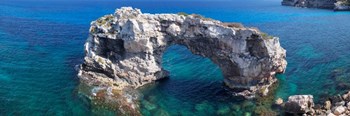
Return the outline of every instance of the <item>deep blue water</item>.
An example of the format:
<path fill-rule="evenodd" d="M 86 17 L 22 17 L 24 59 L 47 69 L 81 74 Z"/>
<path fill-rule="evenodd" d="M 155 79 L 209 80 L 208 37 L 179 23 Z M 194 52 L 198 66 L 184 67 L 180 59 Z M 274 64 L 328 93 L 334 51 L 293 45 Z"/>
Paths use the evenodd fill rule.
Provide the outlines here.
<path fill-rule="evenodd" d="M 199 14 L 226 22 L 240 22 L 249 27 L 257 27 L 261 30 L 275 36 L 280 37 L 281 44 L 287 51 L 288 66 L 285 74 L 278 75 L 280 84 L 274 96 L 286 99 L 289 95 L 300 94 L 313 94 L 317 100 L 328 96 L 343 92 L 350 89 L 350 82 L 348 78 L 350 74 L 350 37 L 350 22 L 350 12 L 334 12 L 330 10 L 296 8 L 281 6 L 278 0 L 267 1 L 263 0 L 207 1 L 95 1 L 9 1 L 1 0 L 0 5 L 0 115 L 90 115 L 95 113 L 92 107 L 78 97 L 76 88 L 79 84 L 74 66 L 81 63 L 84 55 L 83 45 L 87 37 L 90 22 L 103 15 L 113 13 L 116 8 L 123 6 L 130 6 L 138 8 L 147 13 L 172 13 L 183 12 Z M 244 101 L 230 96 L 228 92 L 224 90 L 220 69 L 208 59 L 193 55 L 183 46 L 171 46 L 164 56 L 164 67 L 171 72 L 170 78 L 152 85 L 147 86 L 141 89 L 144 96 L 141 101 L 142 113 L 146 115 L 159 115 L 167 113 L 171 115 L 215 115 L 219 114 L 230 115 L 237 115 L 250 114 L 244 112 L 254 112 L 255 105 L 248 101 Z M 151 106 L 157 107 L 154 110 Z"/>

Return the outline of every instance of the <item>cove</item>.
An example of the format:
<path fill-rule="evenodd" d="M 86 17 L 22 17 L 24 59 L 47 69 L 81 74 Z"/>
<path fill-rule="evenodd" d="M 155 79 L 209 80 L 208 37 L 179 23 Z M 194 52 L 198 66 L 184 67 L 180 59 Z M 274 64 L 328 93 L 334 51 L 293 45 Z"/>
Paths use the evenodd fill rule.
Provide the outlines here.
<path fill-rule="evenodd" d="M 143 12 L 154 13 L 175 13 L 182 12 L 198 14 L 225 22 L 241 22 L 248 27 L 257 27 L 262 31 L 274 36 L 280 37 L 281 44 L 287 51 L 287 57 L 288 65 L 285 74 L 279 75 L 279 86 L 275 94 L 276 98 L 280 97 L 287 101 L 287 96 L 298 94 L 311 94 L 317 99 L 324 99 L 330 96 L 345 92 L 349 89 L 347 76 L 349 71 L 349 36 L 348 30 L 349 24 L 344 22 L 349 21 L 350 12 L 335 12 L 327 10 L 288 7 L 282 6 L 279 0 L 211 1 L 188 1 L 184 2 L 170 1 L 87 1 L 82 2 L 78 1 L 16 1 L 0 0 L 0 54 L 0 71 L 1 75 L 0 82 L 0 114 L 7 115 L 15 114 L 22 115 L 89 115 L 98 112 L 78 97 L 76 90 L 79 82 L 74 66 L 82 63 L 84 55 L 83 46 L 87 38 L 90 22 L 106 14 L 113 13 L 115 9 L 124 6 L 130 6 L 142 9 Z M 254 112 L 250 108 L 254 107 L 255 103 L 245 102 L 234 98 L 218 97 L 206 92 L 198 91 L 184 94 L 189 90 L 178 92 L 182 96 L 172 97 L 171 91 L 175 91 L 170 87 L 159 94 L 159 91 L 150 89 L 148 96 L 154 96 L 165 99 L 155 103 L 171 114 L 177 115 L 179 111 L 190 114 L 198 109 L 202 107 L 215 110 L 215 114 L 218 109 L 235 108 L 229 112 L 235 112 L 239 115 Z M 214 91 L 222 91 L 222 78 L 212 80 L 221 71 L 216 69 L 211 73 L 207 75 L 198 70 L 197 76 L 185 75 L 181 78 L 195 79 L 200 76 L 210 82 L 205 85 L 193 85 L 199 88 L 210 88 Z M 177 73 L 188 69 L 187 65 L 180 65 L 194 63 L 183 59 L 182 63 L 172 64 L 178 68 L 174 71 L 164 63 L 163 67 L 171 72 L 169 76 L 187 73 Z M 204 94 L 203 99 L 187 100 L 184 107 L 176 105 L 179 99 L 196 98 L 197 94 Z M 199 61 L 193 66 L 196 70 L 196 65 L 203 67 L 214 68 L 206 62 Z M 166 85 L 170 85 L 175 77 L 167 80 Z M 213 103 L 209 98 L 220 100 L 220 103 Z M 185 53 L 189 57 L 194 57 L 182 51 L 173 52 L 177 54 Z M 170 63 L 176 59 L 166 58 Z M 164 57 L 173 53 L 169 50 Z M 177 102 L 167 102 L 168 100 Z"/>

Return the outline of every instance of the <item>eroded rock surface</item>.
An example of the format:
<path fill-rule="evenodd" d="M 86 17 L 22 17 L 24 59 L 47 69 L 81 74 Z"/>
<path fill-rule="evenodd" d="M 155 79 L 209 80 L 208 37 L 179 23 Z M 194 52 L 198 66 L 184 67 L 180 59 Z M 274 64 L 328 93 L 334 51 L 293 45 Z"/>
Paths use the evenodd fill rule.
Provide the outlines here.
<path fill-rule="evenodd" d="M 283 107 L 286 113 L 291 114 L 307 116 L 349 116 L 350 114 L 350 91 L 347 92 L 342 95 L 338 95 L 329 97 L 324 103 L 325 104 L 314 104 L 313 96 L 311 95 L 298 95 L 290 96 L 287 102 L 286 103 L 278 104 Z"/>
<path fill-rule="evenodd" d="M 274 75 L 277 73 L 284 73 L 287 63 L 285 59 L 286 55 L 286 51 L 280 46 L 279 38 L 270 36 L 254 28 L 248 28 L 232 23 L 223 23 L 219 21 L 202 17 L 198 15 L 172 14 L 144 14 L 138 9 L 134 9 L 130 7 L 122 7 L 113 14 L 105 16 L 91 23 L 90 33 L 85 45 L 85 49 L 86 55 L 84 59 L 84 63 L 80 66 L 79 77 L 82 82 L 92 85 L 105 86 L 121 90 L 126 87 L 136 88 L 168 76 L 169 72 L 162 68 L 162 56 L 166 48 L 174 44 L 184 45 L 194 54 L 209 58 L 221 68 L 224 78 L 224 83 L 229 87 L 238 91 L 237 95 L 253 96 L 257 93 L 267 94 L 269 86 L 276 81 Z"/>
<path fill-rule="evenodd" d="M 336 0 L 283 0 L 282 3 L 282 5 L 289 6 L 303 7 L 312 8 L 319 8 L 330 9 L 334 9 L 335 7 L 335 3 L 338 1 Z"/>
<path fill-rule="evenodd" d="M 349 11 L 350 9 L 350 0 L 336 0 L 338 1 L 334 4 L 335 6 L 334 10 L 339 11 Z"/>
<path fill-rule="evenodd" d="M 300 113 L 302 114 L 312 112 L 314 106 L 313 97 L 312 95 L 293 95 L 295 96 L 291 96 L 287 99 L 289 100 L 285 103 L 285 108 L 286 112 L 299 114 Z"/>

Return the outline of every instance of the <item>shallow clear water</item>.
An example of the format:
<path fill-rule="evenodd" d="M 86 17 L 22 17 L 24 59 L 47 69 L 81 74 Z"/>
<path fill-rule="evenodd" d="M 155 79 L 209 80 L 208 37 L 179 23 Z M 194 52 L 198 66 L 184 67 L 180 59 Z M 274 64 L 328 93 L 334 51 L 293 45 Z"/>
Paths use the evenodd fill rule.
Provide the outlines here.
<path fill-rule="evenodd" d="M 280 6 L 280 2 L 276 0 L 270 1 L 253 0 L 241 1 L 166 1 L 43 1 L 7 1 L 1 0 L 0 6 L 0 115 L 87 115 L 94 113 L 91 107 L 78 97 L 76 89 L 78 82 L 74 66 L 81 63 L 84 54 L 83 45 L 87 37 L 90 22 L 103 15 L 113 13 L 116 8 L 123 6 L 131 6 L 141 8 L 143 12 L 154 13 L 172 13 L 183 12 L 199 14 L 226 22 L 241 22 L 248 27 L 256 27 L 265 32 L 280 37 L 281 44 L 287 51 L 287 57 L 288 65 L 286 73 L 278 76 L 280 82 L 274 97 L 281 97 L 285 99 L 290 95 L 299 94 L 313 94 L 317 100 L 327 96 L 339 93 L 350 89 L 350 81 L 348 77 L 350 73 L 350 51 L 349 26 L 350 12 L 335 12 L 328 10 L 296 8 Z M 164 68 L 171 72 L 170 78 L 145 87 L 141 89 L 144 96 L 141 101 L 142 113 L 146 115 L 161 115 L 167 113 L 174 115 L 214 115 L 219 114 L 230 115 L 242 115 L 246 112 L 253 112 L 256 105 L 238 98 L 231 97 L 228 92 L 224 90 L 220 69 L 208 59 L 193 55 L 183 46 L 172 46 L 167 50 L 163 60 Z"/>

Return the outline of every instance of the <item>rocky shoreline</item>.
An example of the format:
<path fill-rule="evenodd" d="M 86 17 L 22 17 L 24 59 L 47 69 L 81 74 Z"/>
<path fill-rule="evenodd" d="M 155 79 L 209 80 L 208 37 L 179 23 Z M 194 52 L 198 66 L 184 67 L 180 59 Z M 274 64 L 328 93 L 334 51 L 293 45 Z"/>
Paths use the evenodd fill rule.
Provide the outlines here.
<path fill-rule="evenodd" d="M 287 6 L 303 7 L 308 8 L 316 8 L 329 9 L 333 9 L 335 11 L 349 11 L 350 9 L 350 1 L 346 0 L 283 0 L 281 3 L 282 5 Z"/>
<path fill-rule="evenodd" d="M 275 104 L 281 107 L 286 113 L 286 114 L 293 115 L 314 116 L 346 116 L 350 115 L 350 91 L 346 93 L 345 94 L 333 96 L 328 98 L 323 104 L 315 104 L 312 95 L 297 95 L 291 96 L 289 97 L 287 102 L 283 103 L 283 100 L 279 98 L 279 99 L 276 100 Z"/>

